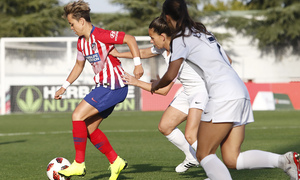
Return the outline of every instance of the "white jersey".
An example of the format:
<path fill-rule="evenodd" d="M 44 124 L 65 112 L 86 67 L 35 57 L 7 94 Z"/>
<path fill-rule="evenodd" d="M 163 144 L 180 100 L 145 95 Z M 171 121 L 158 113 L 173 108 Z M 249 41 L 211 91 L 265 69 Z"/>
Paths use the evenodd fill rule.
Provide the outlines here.
<path fill-rule="evenodd" d="M 186 62 L 204 79 L 208 93 L 210 99 L 216 102 L 228 101 L 233 100 L 245 98 L 250 99 L 247 89 L 243 81 L 239 77 L 230 64 L 227 56 L 221 46 L 217 42 L 213 36 L 200 33 L 193 33 L 192 35 L 183 38 L 179 37 L 173 40 L 172 45 L 172 54 L 171 61 L 174 61 L 183 58 L 185 63 Z M 193 80 L 193 78 L 189 80 Z"/>
<path fill-rule="evenodd" d="M 195 93 L 204 92 L 204 93 L 207 92 L 204 81 L 202 79 L 198 74 L 187 62 L 183 62 L 179 71 L 177 78 L 181 83 L 184 89 L 185 93 L 189 96 Z M 152 46 L 151 51 L 154 54 L 160 54 L 164 57 L 165 61 L 167 64 L 168 65 L 170 61 L 171 53 L 168 55 L 166 50 L 164 49 L 160 49 L 153 47 Z"/>

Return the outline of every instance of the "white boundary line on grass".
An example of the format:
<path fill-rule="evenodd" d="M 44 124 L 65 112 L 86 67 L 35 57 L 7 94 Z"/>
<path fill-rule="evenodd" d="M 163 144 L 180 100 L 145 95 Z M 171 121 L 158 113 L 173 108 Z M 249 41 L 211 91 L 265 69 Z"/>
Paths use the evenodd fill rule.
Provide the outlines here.
<path fill-rule="evenodd" d="M 0 137 L 14 136 L 18 136 L 35 135 L 39 135 L 56 134 L 70 134 L 73 132 L 71 131 L 53 131 L 51 132 L 27 132 L 9 133 L 0 133 Z M 247 127 L 246 130 L 257 130 L 274 129 L 300 129 L 300 126 L 279 126 L 271 127 L 263 126 L 261 127 Z M 148 130 L 142 129 L 140 130 L 103 130 L 103 132 L 112 133 L 123 133 L 140 132 L 158 132 L 158 130 Z"/>
<path fill-rule="evenodd" d="M 56 134 L 70 134 L 73 132 L 71 131 L 53 131 L 51 132 L 26 132 L 10 133 L 0 133 L 0 137 L 13 136 L 18 136 L 35 135 L 39 135 Z M 142 130 L 103 130 L 103 132 L 107 132 L 111 133 L 109 132 L 121 133 L 126 132 L 124 133 L 133 132 L 155 132 L 159 130 L 146 130 L 140 129 Z"/>

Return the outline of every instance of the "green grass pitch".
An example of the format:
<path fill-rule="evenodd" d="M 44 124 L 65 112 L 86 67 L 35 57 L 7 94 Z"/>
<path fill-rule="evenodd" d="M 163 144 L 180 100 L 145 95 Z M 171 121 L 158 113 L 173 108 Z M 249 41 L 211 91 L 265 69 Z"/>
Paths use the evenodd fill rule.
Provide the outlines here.
<path fill-rule="evenodd" d="M 0 179 L 29 180 L 40 180 L 47 179 L 46 172 L 46 168 L 49 161 L 56 157 L 66 157 L 71 163 L 74 159 L 74 148 L 71 131 L 72 127 L 71 119 L 71 113 L 53 113 L 51 114 L 22 114 L 0 116 Z M 131 112 L 115 112 L 100 125 L 100 129 L 105 133 L 116 151 L 120 156 L 128 161 L 129 167 L 120 174 L 119 179 L 154 180 L 175 180 L 180 179 L 199 180 L 207 178 L 204 171 L 201 167 L 195 167 L 184 173 L 178 174 L 173 170 L 185 158 L 183 153 L 170 143 L 157 129 L 158 123 L 163 112 Z M 254 112 L 255 122 L 246 126 L 246 138 L 242 147 L 242 151 L 253 149 L 257 149 L 279 153 L 284 153 L 291 150 L 300 152 L 300 111 L 257 111 Z M 104 179 L 108 179 L 110 175 L 108 168 L 109 164 L 105 156 L 98 151 L 92 144 L 88 142 L 87 147 L 86 159 L 87 173 L 85 177 L 73 177 L 72 180 L 83 179 L 89 180 Z M 281 169 L 264 169 L 262 170 L 230 170 L 233 179 L 240 180 L 288 180 L 289 178 Z M 184 130 L 184 123 L 179 126 L 180 130 Z M 220 157 L 220 151 L 216 154 Z"/>

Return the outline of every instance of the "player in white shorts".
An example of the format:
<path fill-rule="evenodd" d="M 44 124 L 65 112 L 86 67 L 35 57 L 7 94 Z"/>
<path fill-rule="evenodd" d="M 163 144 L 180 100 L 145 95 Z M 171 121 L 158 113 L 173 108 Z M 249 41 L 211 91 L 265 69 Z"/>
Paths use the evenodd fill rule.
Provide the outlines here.
<path fill-rule="evenodd" d="M 200 120 L 197 116 L 191 116 L 187 115 L 202 112 L 208 100 L 208 97 L 204 82 L 199 76 L 187 63 L 183 63 L 178 74 L 177 78 L 182 84 L 184 90 L 176 96 L 164 113 L 158 126 L 161 133 L 167 137 L 167 139 L 184 152 L 186 156 L 185 160 L 175 168 L 175 172 L 184 172 L 193 166 L 199 165 L 199 162 L 197 161 L 194 149 L 197 149 L 197 133 Z M 167 25 L 163 19 L 155 18 L 149 26 L 149 34 L 151 38 L 151 42 L 156 46 L 144 49 L 140 49 L 141 58 L 149 58 L 161 54 L 168 65 L 171 54 L 169 53 L 170 31 Z M 146 83 L 135 78 L 127 73 L 126 72 L 123 80 L 127 81 L 127 84 L 136 86 L 148 91 L 150 91 L 151 83 Z M 132 56 L 130 52 L 126 52 L 120 53 L 114 50 L 110 53 L 116 57 L 131 58 Z M 168 87 L 157 91 L 154 93 L 165 95 L 167 94 L 175 82 L 176 78 L 175 77 Z M 176 127 L 186 119 L 187 121 L 185 131 L 185 135 Z"/>
<path fill-rule="evenodd" d="M 231 176 L 227 168 L 239 169 L 276 168 L 281 168 L 290 176 L 292 180 L 299 180 L 300 176 L 299 159 L 299 154 L 295 152 L 289 152 L 283 155 L 257 150 L 250 150 L 243 152 L 239 152 L 245 135 L 245 125 L 254 121 L 249 95 L 244 83 L 239 77 L 228 62 L 228 59 L 224 51 L 212 34 L 207 31 L 205 26 L 201 23 L 193 21 L 189 16 L 186 4 L 184 0 L 166 0 L 163 5 L 163 11 L 161 16 L 166 20 L 173 33 L 171 48 L 172 55 L 167 72 L 161 79 L 153 82 L 151 92 L 155 91 L 166 86 L 176 77 L 182 63 L 186 62 L 191 65 L 204 80 L 208 91 L 209 100 L 201 118 L 198 134 L 198 140 L 197 157 L 210 180 L 232 180 Z M 220 144 L 223 162 L 215 154 Z"/>

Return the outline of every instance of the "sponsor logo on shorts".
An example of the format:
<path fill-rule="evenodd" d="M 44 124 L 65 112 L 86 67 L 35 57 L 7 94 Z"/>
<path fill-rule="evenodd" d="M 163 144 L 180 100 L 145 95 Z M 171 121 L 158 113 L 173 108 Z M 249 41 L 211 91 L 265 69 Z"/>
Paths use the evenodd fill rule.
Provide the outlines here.
<path fill-rule="evenodd" d="M 205 111 L 202 113 L 207 114 L 210 112 L 205 112 Z"/>
<path fill-rule="evenodd" d="M 201 102 L 195 102 L 195 104 L 201 104 Z"/>

